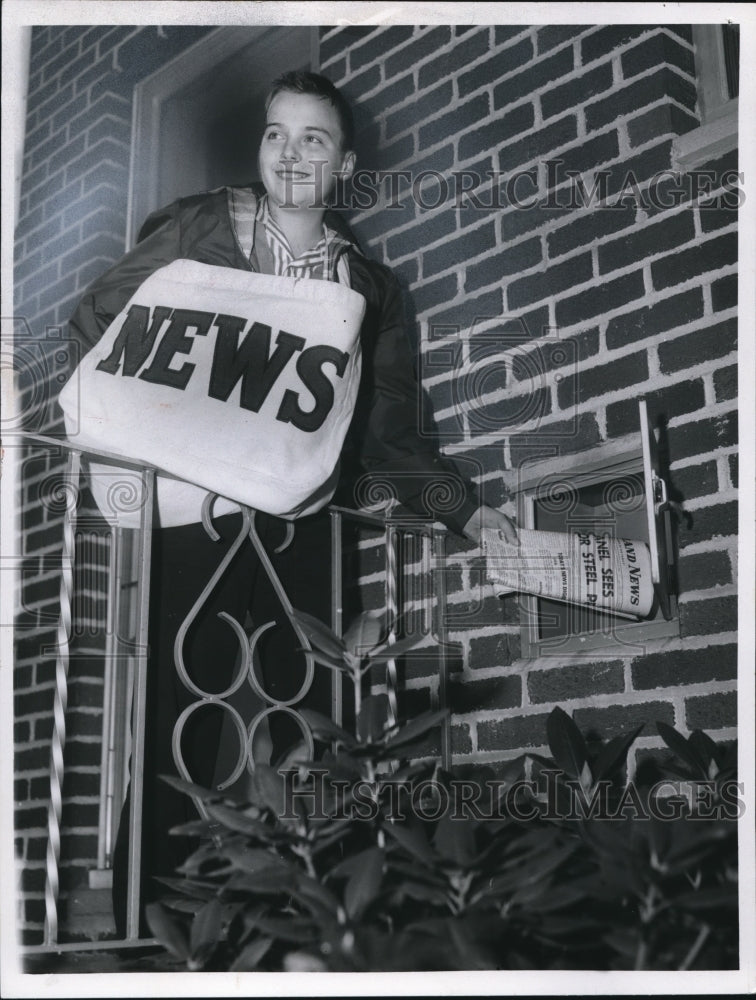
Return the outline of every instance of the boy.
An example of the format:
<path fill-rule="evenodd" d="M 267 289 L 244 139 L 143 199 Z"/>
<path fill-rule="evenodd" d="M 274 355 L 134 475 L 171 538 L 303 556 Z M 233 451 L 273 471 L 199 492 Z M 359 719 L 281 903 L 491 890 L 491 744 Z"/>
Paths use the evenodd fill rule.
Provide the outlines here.
<path fill-rule="evenodd" d="M 149 216 L 136 247 L 87 291 L 71 322 L 84 350 L 92 347 L 143 281 L 158 268 L 178 259 L 275 275 L 342 282 L 364 297 L 367 308 L 360 332 L 363 359 L 359 395 L 342 456 L 342 479 L 347 480 L 366 470 L 393 481 L 398 499 L 421 510 L 419 496 L 435 475 L 450 469 L 417 431 L 417 393 L 412 360 L 404 334 L 398 285 L 388 269 L 363 257 L 346 228 L 325 208 L 339 177 L 349 178 L 355 169 L 350 108 L 327 78 L 310 73 L 288 73 L 274 83 L 266 103 L 267 119 L 258 157 L 263 190 L 226 189 L 187 198 Z M 154 531 L 150 619 L 143 870 L 153 875 L 171 875 L 187 848 L 166 831 L 192 816 L 189 800 L 156 781 L 156 774 L 175 773 L 170 736 L 180 712 L 195 700 L 177 677 L 173 662 L 173 644 L 180 625 L 235 538 L 240 521 L 232 503 L 213 522 L 221 539 L 211 540 L 200 523 L 202 491 L 198 489 L 193 511 L 184 523 Z M 230 684 L 238 640 L 217 614 L 224 612 L 242 623 L 248 610 L 255 626 L 280 617 L 280 610 L 248 540 L 203 608 L 183 647 L 195 683 L 205 691 L 220 692 Z M 258 513 L 255 525 L 293 606 L 328 621 L 329 608 L 329 516 L 322 511 L 296 520 L 293 542 L 278 553 L 288 522 Z M 222 717 L 220 712 L 206 709 L 193 713 L 181 746 L 192 779 L 203 786 L 211 785 Z M 261 650 L 266 691 L 281 702 L 292 698 L 299 686 L 291 651 L 281 646 L 281 637 L 267 635 Z M 452 530 L 478 540 L 483 526 L 498 528 L 513 539 L 513 525 L 503 514 L 477 504 L 468 485 L 458 510 L 437 516 Z M 122 821 L 114 862 L 114 900 L 118 931 L 124 929 L 127 825 Z M 330 675 L 317 671 L 307 704 L 326 714 L 330 713 Z M 294 735 L 271 717 L 272 762 L 289 746 Z M 147 899 L 160 889 L 149 880 L 145 885 Z"/>

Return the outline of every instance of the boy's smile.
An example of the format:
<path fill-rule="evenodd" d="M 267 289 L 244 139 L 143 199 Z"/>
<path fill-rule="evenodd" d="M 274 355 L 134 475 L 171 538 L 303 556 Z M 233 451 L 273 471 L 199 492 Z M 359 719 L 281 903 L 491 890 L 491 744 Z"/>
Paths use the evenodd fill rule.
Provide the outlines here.
<path fill-rule="evenodd" d="M 323 213 L 338 176 L 349 177 L 354 169 L 354 153 L 342 148 L 343 138 L 339 119 L 335 109 L 329 102 L 314 95 L 282 91 L 273 99 L 268 110 L 267 122 L 259 152 L 259 166 L 262 181 L 269 196 L 277 207 L 311 209 Z"/>

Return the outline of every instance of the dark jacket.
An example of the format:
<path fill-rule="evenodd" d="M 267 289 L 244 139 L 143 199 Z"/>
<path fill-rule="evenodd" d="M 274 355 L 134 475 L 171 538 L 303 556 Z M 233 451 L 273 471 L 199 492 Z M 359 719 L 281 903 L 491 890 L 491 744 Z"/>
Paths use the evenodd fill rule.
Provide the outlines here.
<path fill-rule="evenodd" d="M 404 328 L 402 304 L 398 283 L 388 268 L 365 257 L 355 248 L 347 250 L 351 287 L 365 297 L 367 308 L 360 335 L 363 355 L 361 381 L 357 404 L 342 454 L 340 487 L 335 499 L 349 507 L 370 500 L 369 481 L 360 478 L 365 471 L 374 475 L 376 499 L 380 492 L 378 481 L 390 483 L 397 498 L 416 512 L 434 516 L 459 533 L 478 506 L 471 486 L 460 479 L 451 465 L 442 459 L 429 441 L 418 433 L 420 396 Z M 176 259 L 185 258 L 212 265 L 256 271 L 255 255 L 248 261 L 239 245 L 231 223 L 226 189 L 181 199 L 147 217 L 135 247 L 88 288 L 71 320 L 72 335 L 81 343 L 82 355 L 92 347 L 150 273 Z M 449 475 L 456 476 L 460 504 L 454 511 L 434 510 L 429 499 L 434 493 L 448 496 Z M 344 223 L 332 212 L 327 223 L 344 232 Z"/>

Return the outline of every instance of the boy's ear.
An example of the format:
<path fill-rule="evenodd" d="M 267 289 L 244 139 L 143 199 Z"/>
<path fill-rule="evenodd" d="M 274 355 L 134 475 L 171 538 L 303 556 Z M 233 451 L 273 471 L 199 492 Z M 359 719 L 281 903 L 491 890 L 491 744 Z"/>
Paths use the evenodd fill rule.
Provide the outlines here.
<path fill-rule="evenodd" d="M 352 175 L 354 171 L 356 163 L 356 155 L 353 151 L 349 150 L 343 156 L 341 172 L 343 175 L 344 179 L 349 179 Z"/>

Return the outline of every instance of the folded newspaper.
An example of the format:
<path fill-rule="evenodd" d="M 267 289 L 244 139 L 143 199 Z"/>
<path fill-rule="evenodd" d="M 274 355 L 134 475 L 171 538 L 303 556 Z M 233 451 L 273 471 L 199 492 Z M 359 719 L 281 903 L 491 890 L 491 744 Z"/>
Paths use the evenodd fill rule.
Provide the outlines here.
<path fill-rule="evenodd" d="M 525 593 L 618 614 L 642 618 L 647 616 L 653 604 L 654 594 L 649 548 L 643 541 L 580 532 L 566 533 L 519 528 L 517 543 L 507 542 L 501 532 L 495 529 L 484 529 L 482 539 L 487 579 L 500 594 L 515 592 Z"/>

